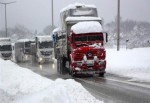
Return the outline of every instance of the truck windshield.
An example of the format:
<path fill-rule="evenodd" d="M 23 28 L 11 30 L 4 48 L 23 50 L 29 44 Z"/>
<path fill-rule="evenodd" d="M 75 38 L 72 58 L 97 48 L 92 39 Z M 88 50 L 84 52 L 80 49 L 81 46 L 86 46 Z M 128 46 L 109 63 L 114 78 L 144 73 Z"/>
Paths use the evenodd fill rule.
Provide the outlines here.
<path fill-rule="evenodd" d="M 30 46 L 30 42 L 25 42 L 25 48 L 29 48 Z"/>
<path fill-rule="evenodd" d="M 39 42 L 39 47 L 40 49 L 47 48 L 53 48 L 53 42 L 51 41 L 45 41 L 43 42 Z"/>
<path fill-rule="evenodd" d="M 0 45 L 0 51 L 11 51 L 12 50 L 11 45 Z"/>
<path fill-rule="evenodd" d="M 75 37 L 75 41 L 84 41 L 82 42 L 86 41 L 84 42 L 93 41 L 103 41 L 103 36 L 97 35 L 91 35 L 87 36 L 77 36 Z"/>

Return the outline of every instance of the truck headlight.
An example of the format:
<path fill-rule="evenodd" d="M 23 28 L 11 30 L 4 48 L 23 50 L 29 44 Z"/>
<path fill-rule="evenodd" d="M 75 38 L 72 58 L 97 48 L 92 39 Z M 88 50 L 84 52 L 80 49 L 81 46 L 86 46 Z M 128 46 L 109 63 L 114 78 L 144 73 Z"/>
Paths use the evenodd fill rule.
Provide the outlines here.
<path fill-rule="evenodd" d="M 94 56 L 94 61 L 97 61 L 98 60 L 97 56 Z"/>
<path fill-rule="evenodd" d="M 40 58 L 39 57 L 39 61 L 42 61 L 44 59 Z"/>
<path fill-rule="evenodd" d="M 104 64 L 104 60 L 102 60 L 98 63 L 101 65 Z"/>
<path fill-rule="evenodd" d="M 87 58 L 85 54 L 83 57 L 82 63 L 86 64 L 85 63 L 87 62 Z"/>

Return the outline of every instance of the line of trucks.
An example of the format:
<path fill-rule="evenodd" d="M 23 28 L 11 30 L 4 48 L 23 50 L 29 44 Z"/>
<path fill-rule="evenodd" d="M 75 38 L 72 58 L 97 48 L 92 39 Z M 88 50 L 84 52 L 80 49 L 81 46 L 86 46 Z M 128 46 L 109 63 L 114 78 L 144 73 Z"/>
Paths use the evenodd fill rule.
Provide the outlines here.
<path fill-rule="evenodd" d="M 73 4 L 75 5 L 70 5 L 60 11 L 60 27 L 53 30 L 52 35 L 50 36 L 37 36 L 34 41 L 30 40 L 20 40 L 13 44 L 11 49 L 10 43 L 9 42 L 7 46 L 1 45 L 1 40 L 0 43 L 0 50 L 1 56 L 5 59 L 9 59 L 12 55 L 13 53 L 13 59 L 17 62 L 21 62 L 25 60 L 26 60 L 29 55 L 33 56 L 38 63 L 42 63 L 44 62 L 53 60 L 53 54 L 56 60 L 57 58 L 57 69 L 58 73 L 63 74 L 68 71 L 71 76 L 75 76 L 79 74 L 97 74 L 100 76 L 104 76 L 106 67 L 106 51 L 104 47 L 104 45 L 107 41 L 108 36 L 106 32 L 104 32 L 103 27 L 103 23 L 102 18 L 98 17 L 98 14 L 97 9 L 95 6 L 91 5 L 77 4 Z M 8 50 L 4 50 L 4 48 L 6 49 Z"/>
<path fill-rule="evenodd" d="M 17 40 L 15 43 L 12 43 L 10 38 L 0 38 L 0 57 L 6 60 L 11 60 L 15 62 L 23 62 L 31 60 L 34 60 L 32 59 L 33 57 L 35 61 L 39 63 L 42 63 L 49 62 L 53 61 L 53 42 L 51 36 L 36 36 L 34 40 L 24 39 Z"/>
<path fill-rule="evenodd" d="M 57 59 L 57 71 L 62 74 L 67 71 L 68 72 L 73 76 L 79 75 L 82 74 L 97 74 L 100 76 L 104 76 L 106 67 L 106 51 L 104 47 L 104 45 L 107 41 L 107 33 L 103 31 L 102 23 L 102 18 L 98 18 L 97 8 L 94 6 L 90 5 L 78 4 L 73 4 L 75 5 L 70 5 L 60 11 L 60 27 L 53 30 L 53 34 L 52 35 L 54 42 L 54 47 L 55 59 Z"/>

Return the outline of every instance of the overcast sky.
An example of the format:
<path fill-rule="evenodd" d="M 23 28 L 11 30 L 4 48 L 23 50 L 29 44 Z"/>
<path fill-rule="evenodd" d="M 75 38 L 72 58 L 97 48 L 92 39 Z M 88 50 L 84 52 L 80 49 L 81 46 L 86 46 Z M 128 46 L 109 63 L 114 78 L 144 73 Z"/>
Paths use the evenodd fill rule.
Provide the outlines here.
<path fill-rule="evenodd" d="M 12 27 L 16 25 L 17 24 L 21 24 L 30 29 L 31 30 L 36 30 L 39 32 L 41 32 L 47 25 L 51 25 L 51 0 L 0 0 L 0 2 L 7 2 L 16 1 L 16 3 L 11 4 L 7 5 L 7 18 L 8 24 L 7 22 L 8 27 Z M 54 2 L 54 23 L 57 27 L 59 24 L 59 11 L 63 8 L 69 4 L 79 3 L 90 4 L 95 5 L 98 9 L 99 17 L 100 17 L 104 18 L 104 22 L 107 23 L 114 20 L 115 17 L 117 13 L 117 0 L 53 0 Z M 124 19 L 122 20 L 129 19 L 140 21 L 146 21 L 150 22 L 150 0 L 120 0 L 121 2 L 121 17 Z M 0 29 L 4 28 L 5 24 L 5 22 L 4 5 L 0 5 Z"/>

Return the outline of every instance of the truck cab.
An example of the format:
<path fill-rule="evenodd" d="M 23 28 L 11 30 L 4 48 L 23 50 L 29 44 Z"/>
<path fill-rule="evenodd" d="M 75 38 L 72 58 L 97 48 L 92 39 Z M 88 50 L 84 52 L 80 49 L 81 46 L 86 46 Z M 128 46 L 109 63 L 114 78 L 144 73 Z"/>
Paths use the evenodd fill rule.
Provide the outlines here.
<path fill-rule="evenodd" d="M 0 57 L 5 60 L 10 60 L 12 57 L 12 51 L 11 42 L 10 38 L 0 38 Z"/>
<path fill-rule="evenodd" d="M 13 48 L 13 61 L 16 62 L 25 62 L 30 60 L 30 45 L 32 41 L 33 40 L 25 39 L 21 39 L 17 40 L 12 46 Z"/>
<path fill-rule="evenodd" d="M 78 74 L 82 73 L 86 74 L 90 73 L 94 74 L 98 74 L 102 76 L 104 75 L 106 66 L 106 59 L 105 61 L 106 55 L 106 51 L 104 47 L 104 39 L 107 38 L 104 32 L 103 31 L 102 26 L 98 23 L 100 22 L 92 21 L 88 21 L 84 22 L 80 22 L 76 24 L 71 27 L 71 31 L 68 42 L 68 45 L 70 45 L 70 72 L 74 74 Z"/>
<path fill-rule="evenodd" d="M 36 51 L 36 61 L 39 63 L 41 63 L 53 61 L 53 42 L 51 36 L 38 36 L 36 37 L 35 37 Z"/>

